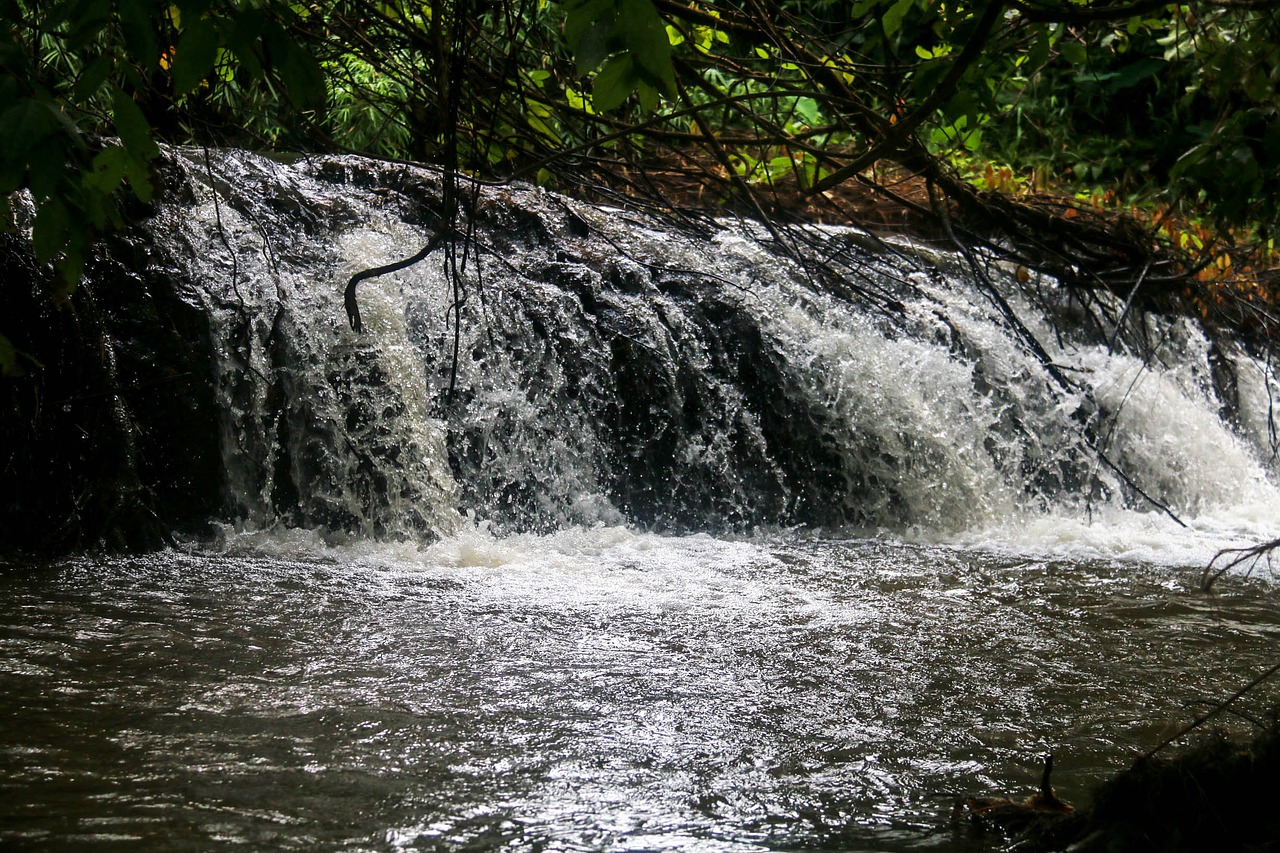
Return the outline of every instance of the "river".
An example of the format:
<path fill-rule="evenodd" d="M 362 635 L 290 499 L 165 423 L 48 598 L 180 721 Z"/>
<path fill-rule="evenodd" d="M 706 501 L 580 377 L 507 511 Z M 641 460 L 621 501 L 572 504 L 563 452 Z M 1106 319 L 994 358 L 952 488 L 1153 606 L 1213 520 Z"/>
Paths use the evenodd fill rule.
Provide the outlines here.
<path fill-rule="evenodd" d="M 0 841 L 19 849 L 642 850 L 986 850 L 999 840 L 948 825 L 957 796 L 1033 791 L 1042 752 L 1053 751 L 1057 792 L 1072 801 L 1273 661 L 1280 623 L 1269 578 L 1227 578 L 1216 596 L 1198 592 L 1198 568 L 1121 558 L 1016 555 L 996 549 L 789 534 L 734 538 L 663 536 L 601 526 L 499 539 L 478 529 L 429 546 L 327 545 L 306 533 L 230 537 L 219 549 L 13 568 L 0 576 Z M 1248 698 L 1246 711 L 1280 699 L 1274 686 Z"/>

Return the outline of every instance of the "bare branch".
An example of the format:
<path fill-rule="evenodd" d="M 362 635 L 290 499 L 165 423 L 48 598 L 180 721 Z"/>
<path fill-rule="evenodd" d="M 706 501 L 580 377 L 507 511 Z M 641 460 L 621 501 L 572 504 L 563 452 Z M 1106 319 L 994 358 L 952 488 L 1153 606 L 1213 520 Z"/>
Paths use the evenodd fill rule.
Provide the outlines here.
<path fill-rule="evenodd" d="M 1212 585 L 1222 576 L 1233 569 L 1248 564 L 1244 576 L 1250 575 L 1259 562 L 1265 559 L 1270 566 L 1273 559 L 1272 552 L 1280 550 L 1280 538 L 1254 546 L 1220 550 L 1207 565 L 1201 577 L 1201 588 L 1206 592 L 1211 591 Z M 1219 559 L 1223 561 L 1219 566 Z"/>

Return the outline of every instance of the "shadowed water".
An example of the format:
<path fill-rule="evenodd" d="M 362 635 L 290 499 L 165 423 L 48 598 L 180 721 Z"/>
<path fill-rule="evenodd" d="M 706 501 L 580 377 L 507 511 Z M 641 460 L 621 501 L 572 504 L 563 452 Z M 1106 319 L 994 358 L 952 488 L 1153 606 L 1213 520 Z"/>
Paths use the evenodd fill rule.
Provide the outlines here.
<path fill-rule="evenodd" d="M 1197 592 L 1195 570 L 1116 562 L 1019 558 L 943 547 L 779 537 L 744 541 L 664 537 L 601 528 L 537 537 L 462 536 L 428 548 L 281 544 L 272 555 L 180 554 L 7 570 L 0 581 L 0 843 L 19 847 L 116 849 L 571 850 L 848 850 L 985 849 L 995 844 L 947 826 L 956 795 L 1030 792 L 1038 778 L 1040 752 L 1055 751 L 1057 791 L 1072 800 L 1271 662 L 1280 624 L 1270 583 L 1229 579 L 1215 598 Z M 1243 706 L 1256 708 L 1280 697 L 1272 687 Z"/>

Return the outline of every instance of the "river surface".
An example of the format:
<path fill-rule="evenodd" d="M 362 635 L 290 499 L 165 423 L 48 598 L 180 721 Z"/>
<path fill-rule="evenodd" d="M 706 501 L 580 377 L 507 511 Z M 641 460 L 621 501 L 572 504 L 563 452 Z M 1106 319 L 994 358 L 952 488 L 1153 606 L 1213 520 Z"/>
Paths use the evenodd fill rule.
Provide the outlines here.
<path fill-rule="evenodd" d="M 1273 662 L 1280 626 L 1270 575 L 1224 579 L 1213 596 L 1199 592 L 1196 554 L 1162 562 L 1125 555 L 1072 556 L 967 546 L 778 535 L 744 538 L 666 537 L 598 526 L 504 539 L 473 530 L 430 546 L 321 543 L 303 533 L 229 542 L 213 550 L 4 568 L 0 580 L 0 846 L 22 849 L 591 850 L 985 850 L 1000 846 L 947 822 L 957 796 L 1033 791 L 1045 751 L 1055 753 L 1055 786 L 1065 799 L 1083 801 L 1090 788 Z M 1247 711 L 1280 699 L 1277 688 L 1264 686 L 1241 705 Z"/>

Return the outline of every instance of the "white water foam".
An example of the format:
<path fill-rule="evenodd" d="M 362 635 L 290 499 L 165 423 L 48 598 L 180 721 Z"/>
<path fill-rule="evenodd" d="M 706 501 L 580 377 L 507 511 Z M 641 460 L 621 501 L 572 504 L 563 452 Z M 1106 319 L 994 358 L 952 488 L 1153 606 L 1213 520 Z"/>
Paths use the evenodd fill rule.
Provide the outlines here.
<path fill-rule="evenodd" d="M 370 194 L 322 183 L 275 166 L 242 166 L 284 175 L 298 193 L 358 214 L 311 239 L 297 229 L 299 265 L 273 254 L 253 222 L 224 205 L 220 217 L 240 250 L 238 281 L 228 282 L 225 262 L 199 271 L 227 354 L 219 379 L 228 417 L 224 455 L 241 516 L 227 547 L 313 551 L 339 559 L 360 559 L 361 549 L 429 564 L 494 568 L 516 564 L 530 551 L 576 559 L 588 540 L 629 524 L 626 491 L 655 496 L 644 510 L 676 529 L 698 529 L 697 512 L 713 520 L 702 529 L 792 523 L 787 513 L 817 502 L 847 525 L 827 532 L 854 537 L 878 530 L 902 540 L 1183 566 L 1201 564 L 1219 549 L 1280 535 L 1274 410 L 1280 393 L 1268 367 L 1240 351 L 1229 354 L 1238 378 L 1236 424 L 1224 419 L 1213 385 L 1209 341 L 1190 323 L 1149 320 L 1156 347 L 1147 358 L 1059 337 L 1043 311 L 1011 289 L 1005 298 L 1075 386 L 1062 390 L 988 298 L 941 255 L 930 272 L 867 253 L 849 252 L 859 269 L 901 300 L 885 314 L 812 283 L 806 270 L 733 229 L 705 245 L 634 224 L 624 217 L 510 189 L 496 204 L 518 206 L 566 248 L 523 236 L 473 287 L 457 363 L 452 358 L 453 294 L 437 260 L 361 284 L 360 298 L 369 332 L 354 339 L 341 321 L 340 286 L 353 271 L 415 253 L 424 236 Z M 188 227 L 188 240 L 220 250 L 207 198 Z M 565 237 L 558 218 L 572 207 L 605 239 Z M 820 453 L 788 459 L 788 442 L 819 446 Z M 1090 440 L 1121 470 L 1119 475 L 1095 456 Z M 539 532 L 496 536 L 484 518 L 506 530 Z M 763 374 L 777 389 L 750 388 Z M 661 501 L 683 502 L 667 516 Z"/>

